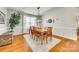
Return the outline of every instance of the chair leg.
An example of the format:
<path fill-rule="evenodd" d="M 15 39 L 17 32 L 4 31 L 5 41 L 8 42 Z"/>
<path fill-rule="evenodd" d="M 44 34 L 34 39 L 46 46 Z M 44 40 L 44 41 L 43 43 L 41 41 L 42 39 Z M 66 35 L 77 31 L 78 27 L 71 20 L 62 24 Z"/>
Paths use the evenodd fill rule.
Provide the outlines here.
<path fill-rule="evenodd" d="M 36 42 L 36 36 L 34 34 L 34 39 Z"/>
<path fill-rule="evenodd" d="M 52 40 L 52 36 L 50 36 L 50 40 Z"/>
<path fill-rule="evenodd" d="M 46 42 L 48 45 L 48 36 L 46 36 Z"/>
<path fill-rule="evenodd" d="M 43 42 L 43 36 L 40 36 L 40 37 L 41 42 L 40 40 L 42 46 Z"/>
<path fill-rule="evenodd" d="M 33 38 L 33 34 L 31 34 L 32 39 Z"/>

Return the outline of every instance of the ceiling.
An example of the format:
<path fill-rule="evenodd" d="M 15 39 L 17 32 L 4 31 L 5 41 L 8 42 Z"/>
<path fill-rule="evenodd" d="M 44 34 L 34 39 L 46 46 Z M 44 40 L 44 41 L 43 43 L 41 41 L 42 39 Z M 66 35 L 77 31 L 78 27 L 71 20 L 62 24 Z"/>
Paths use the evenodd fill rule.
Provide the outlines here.
<path fill-rule="evenodd" d="M 38 15 L 38 12 L 37 7 L 10 7 L 10 9 L 12 9 L 25 12 L 26 13 L 31 14 Z M 40 15 L 41 15 L 52 8 L 53 7 L 40 7 Z"/>

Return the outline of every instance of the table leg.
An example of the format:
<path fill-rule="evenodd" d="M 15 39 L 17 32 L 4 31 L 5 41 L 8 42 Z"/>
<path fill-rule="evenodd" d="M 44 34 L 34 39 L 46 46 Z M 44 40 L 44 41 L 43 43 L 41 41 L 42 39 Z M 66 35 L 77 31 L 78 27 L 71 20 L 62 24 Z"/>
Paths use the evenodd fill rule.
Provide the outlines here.
<path fill-rule="evenodd" d="M 46 36 L 46 42 L 48 45 L 48 36 Z"/>
<path fill-rule="evenodd" d="M 50 40 L 52 40 L 52 34 L 50 37 Z"/>
<path fill-rule="evenodd" d="M 41 46 L 43 43 L 43 35 L 42 33 L 40 38 L 41 42 Z"/>

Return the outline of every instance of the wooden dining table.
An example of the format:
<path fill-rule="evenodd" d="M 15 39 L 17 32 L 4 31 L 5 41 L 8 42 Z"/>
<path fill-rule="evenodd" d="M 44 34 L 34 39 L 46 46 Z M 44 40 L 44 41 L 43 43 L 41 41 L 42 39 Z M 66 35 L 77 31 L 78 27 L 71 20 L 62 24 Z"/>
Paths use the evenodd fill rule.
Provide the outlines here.
<path fill-rule="evenodd" d="M 39 34 L 41 44 L 43 44 L 44 38 L 44 36 L 47 32 L 47 30 L 42 28 L 34 27 L 33 31 L 34 31 L 33 35 L 35 36 L 33 37 L 38 37 Z M 36 38 L 33 39 L 36 40 Z"/>

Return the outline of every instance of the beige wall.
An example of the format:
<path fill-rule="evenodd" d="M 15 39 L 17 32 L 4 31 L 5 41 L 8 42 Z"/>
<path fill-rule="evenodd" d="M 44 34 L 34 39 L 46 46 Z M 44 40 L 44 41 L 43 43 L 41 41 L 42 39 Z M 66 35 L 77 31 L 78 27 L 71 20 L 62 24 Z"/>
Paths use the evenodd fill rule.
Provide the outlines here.
<path fill-rule="evenodd" d="M 69 38 L 70 38 L 74 40 L 76 40 L 76 21 L 75 23 L 76 18 L 74 17 L 76 17 L 78 12 L 77 9 L 78 8 L 70 8 L 64 7 L 66 8 L 62 7 L 60 8 L 54 8 L 48 11 L 44 14 L 43 15 L 42 17 L 44 21 L 43 20 L 44 24 L 43 22 L 44 26 L 44 27 L 48 25 L 47 23 L 46 23 L 48 19 L 55 19 L 55 23 L 53 24 L 52 25 L 54 29 L 53 28 L 53 33 L 57 35 L 63 36 Z"/>
<path fill-rule="evenodd" d="M 0 24 L 0 34 L 5 33 L 3 32 L 7 32 L 7 9 L 2 7 L 0 7 L 0 11 L 4 13 L 5 15 L 5 17 L 4 21 L 5 19 L 5 24 Z"/>

